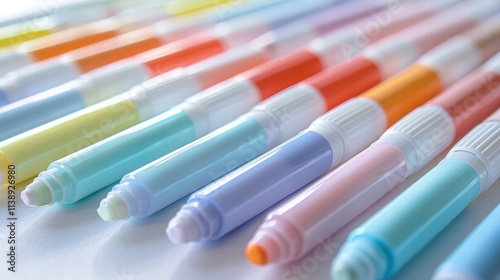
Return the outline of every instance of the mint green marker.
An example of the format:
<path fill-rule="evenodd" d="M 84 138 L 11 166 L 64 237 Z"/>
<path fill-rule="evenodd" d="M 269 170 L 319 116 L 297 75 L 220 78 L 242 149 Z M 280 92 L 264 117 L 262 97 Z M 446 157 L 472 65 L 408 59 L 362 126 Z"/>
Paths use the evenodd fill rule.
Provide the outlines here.
<path fill-rule="evenodd" d="M 500 176 L 500 109 L 486 121 L 479 125 L 468 134 L 453 148 L 445 159 L 402 194 L 349 235 L 348 239 L 341 249 L 332 266 L 332 279 L 339 280 L 365 280 L 386 279 L 390 277 L 406 263 L 467 207 L 481 193 L 491 187 Z"/>

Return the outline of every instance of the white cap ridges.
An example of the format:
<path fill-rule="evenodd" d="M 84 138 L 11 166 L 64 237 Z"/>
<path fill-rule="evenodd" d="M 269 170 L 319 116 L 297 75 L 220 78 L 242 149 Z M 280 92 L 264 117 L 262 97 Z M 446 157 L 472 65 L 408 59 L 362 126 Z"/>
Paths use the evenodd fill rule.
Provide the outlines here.
<path fill-rule="evenodd" d="M 337 165 L 354 156 L 374 141 L 385 131 L 387 121 L 384 110 L 377 103 L 370 99 L 364 98 L 355 98 L 339 106 L 335 109 L 325 114 L 319 118 L 312 124 L 308 130 L 316 132 L 320 134 L 327 139 L 332 149 L 334 156 L 334 160 L 332 163 L 332 167 Z"/>
<path fill-rule="evenodd" d="M 385 79 L 390 77 L 397 73 L 411 64 L 419 57 L 420 53 L 415 44 L 410 38 L 401 37 L 397 36 L 398 37 L 393 37 L 383 41 L 368 48 L 362 54 L 376 63 L 380 72 Z"/>
<path fill-rule="evenodd" d="M 131 101 L 136 105 L 140 116 L 143 121 L 159 114 L 182 102 L 187 98 L 198 92 L 201 88 L 195 76 L 191 75 L 183 68 L 180 68 L 146 81 L 135 87 L 126 94 Z"/>
<path fill-rule="evenodd" d="M 448 154 L 448 158 L 456 158 L 461 159 L 473 166 L 481 178 L 481 190 L 484 191 L 488 189 L 500 176 L 500 121 L 496 120 L 492 120 L 481 124 L 476 127 L 454 146 Z"/>
<path fill-rule="evenodd" d="M 100 68 L 83 75 L 78 79 L 79 87 L 81 93 L 87 105 L 91 105 L 112 97 L 117 94 L 129 89 L 134 86 L 146 80 L 150 77 L 147 70 L 142 65 L 130 60 L 125 60 L 125 61 L 114 63 L 106 67 Z"/>
<path fill-rule="evenodd" d="M 256 86 L 250 81 L 244 78 L 238 76 L 234 78 L 221 83 L 202 92 L 188 99 L 178 107 L 188 114 L 195 124 L 195 130 L 199 136 L 204 135 L 211 131 L 224 125 L 250 110 L 254 106 L 261 100 L 260 92 Z"/>
<path fill-rule="evenodd" d="M 304 129 L 319 116 L 326 111 L 326 103 L 321 94 L 315 89 L 307 85 L 303 84 L 285 91 L 269 99 L 254 107 L 252 111 L 246 116 L 257 120 L 265 130 L 267 135 L 267 144 L 269 149 L 285 141 Z"/>
<path fill-rule="evenodd" d="M 455 127 L 452 119 L 446 111 L 438 106 L 428 105 L 419 108 L 413 111 L 390 128 L 383 134 L 379 141 L 392 144 L 398 148 L 403 154 L 408 165 L 408 176 L 416 172 L 423 167 L 442 152 L 452 143 L 455 136 Z"/>
<path fill-rule="evenodd" d="M 441 84 L 444 88 L 451 85 L 476 68 L 483 60 L 481 53 L 477 49 L 473 42 L 468 37 L 458 36 L 442 44 L 420 58 L 418 64 L 427 66 L 435 70 L 439 75 Z"/>

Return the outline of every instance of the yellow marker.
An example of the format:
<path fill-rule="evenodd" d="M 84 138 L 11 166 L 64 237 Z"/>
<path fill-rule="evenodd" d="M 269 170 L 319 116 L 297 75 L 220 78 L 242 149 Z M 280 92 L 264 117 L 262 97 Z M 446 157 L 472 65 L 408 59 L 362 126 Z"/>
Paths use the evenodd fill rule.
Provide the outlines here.
<path fill-rule="evenodd" d="M 39 171 L 44 170 L 53 159 L 57 159 L 95 143 L 119 132 L 140 122 L 140 117 L 135 105 L 129 100 L 115 98 L 72 114 L 2 142 L 0 154 L 0 165 L 2 185 L 8 183 L 8 172 L 9 166 L 14 166 L 16 171 L 16 182 L 21 182 L 35 176 Z"/>
<path fill-rule="evenodd" d="M 177 15 L 185 14 L 205 9 L 212 7 L 223 6 L 225 5 L 234 6 L 241 4 L 241 2 L 248 2 L 245 0 L 192 0 L 188 1 L 182 0 L 178 0 L 174 1 L 170 1 L 167 5 L 168 14 Z"/>
<path fill-rule="evenodd" d="M 53 30 L 50 28 L 21 28 L 17 27 L 17 28 L 5 30 L 0 31 L 0 48 L 3 48 L 13 46 L 35 39 L 48 35 L 52 34 Z"/>

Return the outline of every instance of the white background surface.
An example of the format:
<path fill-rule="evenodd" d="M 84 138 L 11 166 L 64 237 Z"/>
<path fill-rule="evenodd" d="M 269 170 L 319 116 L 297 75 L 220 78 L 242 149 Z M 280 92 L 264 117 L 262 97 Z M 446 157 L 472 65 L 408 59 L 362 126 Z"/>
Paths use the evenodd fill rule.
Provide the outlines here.
<path fill-rule="evenodd" d="M 167 239 L 164 230 L 168 222 L 186 199 L 184 199 L 147 219 L 142 220 L 134 219 L 126 222 L 110 223 L 103 222 L 96 213 L 96 209 L 101 199 L 104 198 L 109 188 L 95 194 L 74 205 L 58 205 L 36 209 L 26 207 L 18 198 L 16 209 L 17 220 L 17 258 L 16 273 L 7 272 L 7 215 L 5 189 L 0 194 L 0 280 L 21 279 L 42 279 L 65 280 L 72 279 L 141 280 L 145 279 L 184 280 L 213 279 L 270 280 L 329 279 L 330 264 L 336 253 L 336 249 L 343 242 L 349 231 L 402 191 L 436 164 L 436 160 L 396 189 L 328 240 L 328 250 L 318 249 L 319 259 L 312 254 L 293 264 L 267 267 L 257 267 L 248 263 L 243 252 L 246 243 L 262 220 L 265 215 L 258 216 L 221 240 L 212 242 L 182 246 L 174 245 Z M 420 280 L 429 279 L 435 268 L 453 249 L 500 201 L 500 182 L 497 182 L 488 192 L 483 194 L 405 267 L 393 279 L 408 280 Z M 29 0 L 15 1 L 0 0 L 0 18 L 23 10 L 28 2 L 34 3 L 34 8 L 50 0 Z M 21 190 L 20 185 L 17 193 L 18 197 Z"/>

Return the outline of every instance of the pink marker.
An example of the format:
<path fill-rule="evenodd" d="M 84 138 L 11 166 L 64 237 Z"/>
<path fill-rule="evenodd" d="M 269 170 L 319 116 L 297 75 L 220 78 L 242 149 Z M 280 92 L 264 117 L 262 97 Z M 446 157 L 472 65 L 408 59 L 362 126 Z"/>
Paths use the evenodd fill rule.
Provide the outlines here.
<path fill-rule="evenodd" d="M 247 256 L 255 264 L 284 263 L 299 259 L 322 241 L 348 223 L 409 176 L 417 171 L 428 163 L 445 149 L 493 112 L 500 106 L 500 55 L 499 53 L 476 71 L 421 107 L 413 111 L 385 132 L 380 139 L 367 149 L 334 171 L 328 174 L 270 213 L 247 246 Z M 445 71 L 454 71 L 449 68 Z"/>

